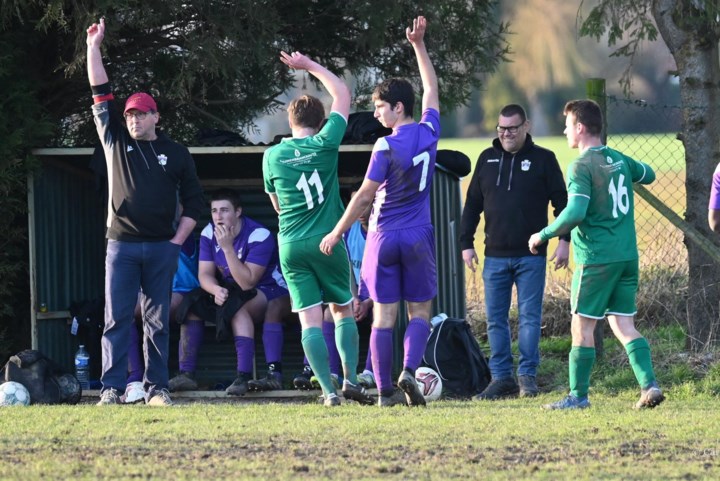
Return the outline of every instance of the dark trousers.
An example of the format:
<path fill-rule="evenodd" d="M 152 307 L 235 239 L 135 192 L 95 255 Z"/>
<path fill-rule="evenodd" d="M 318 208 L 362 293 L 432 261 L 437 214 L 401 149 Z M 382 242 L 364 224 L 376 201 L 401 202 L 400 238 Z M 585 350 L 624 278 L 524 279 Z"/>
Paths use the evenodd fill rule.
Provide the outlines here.
<path fill-rule="evenodd" d="M 125 390 L 127 377 L 129 340 L 135 305 L 138 298 L 138 290 L 142 290 L 141 307 L 143 322 L 145 372 L 144 385 L 148 399 L 156 390 L 167 388 L 168 382 L 169 334 L 169 318 L 172 283 L 177 267 L 180 246 L 167 241 L 153 242 L 129 242 L 109 240 L 107 245 L 105 283 L 105 326 L 101 343 L 102 349 L 102 391 L 113 388 L 121 392 Z"/>

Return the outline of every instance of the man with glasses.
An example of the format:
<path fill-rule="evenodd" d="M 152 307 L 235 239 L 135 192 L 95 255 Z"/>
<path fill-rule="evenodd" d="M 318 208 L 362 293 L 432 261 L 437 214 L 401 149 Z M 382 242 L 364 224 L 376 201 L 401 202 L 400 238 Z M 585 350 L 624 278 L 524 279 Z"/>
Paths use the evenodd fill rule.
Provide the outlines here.
<path fill-rule="evenodd" d="M 485 256 L 482 274 L 484 287 L 488 337 L 491 350 L 490 365 L 492 380 L 485 390 L 476 396 L 476 400 L 494 400 L 508 397 L 537 395 L 536 371 L 540 360 L 539 349 L 542 309 L 546 270 L 546 246 L 542 246 L 538 255 L 531 254 L 527 243 L 531 235 L 548 225 L 548 201 L 552 204 L 556 218 L 567 204 L 567 192 L 562 173 L 554 153 L 535 144 L 529 132 L 530 124 L 521 105 L 511 104 L 501 109 L 497 126 L 498 138 L 494 139 L 492 146 L 481 153 L 468 189 L 461 220 L 460 240 L 463 259 L 468 268 L 475 272 L 478 259 L 474 246 L 474 237 L 481 213 L 484 213 Z M 517 289 L 519 358 L 516 382 L 514 375 L 509 314 L 513 284 Z M 556 269 L 567 267 L 569 253 L 569 236 L 562 236 L 551 259 Z"/>
<path fill-rule="evenodd" d="M 109 184 L 105 278 L 105 326 L 102 339 L 102 390 L 99 405 L 118 404 L 126 385 L 129 338 L 138 291 L 142 290 L 141 308 L 143 321 L 145 370 L 144 382 L 146 404 L 162 406 L 172 404 L 168 391 L 169 320 L 171 290 L 181 246 L 192 231 L 204 206 L 204 199 L 192 157 L 187 149 L 156 130 L 159 115 L 155 100 L 146 93 L 135 93 L 128 98 L 123 113 L 125 122 L 117 111 L 100 51 L 105 31 L 104 18 L 87 29 L 87 67 L 94 103 L 92 110 L 107 164 Z"/>

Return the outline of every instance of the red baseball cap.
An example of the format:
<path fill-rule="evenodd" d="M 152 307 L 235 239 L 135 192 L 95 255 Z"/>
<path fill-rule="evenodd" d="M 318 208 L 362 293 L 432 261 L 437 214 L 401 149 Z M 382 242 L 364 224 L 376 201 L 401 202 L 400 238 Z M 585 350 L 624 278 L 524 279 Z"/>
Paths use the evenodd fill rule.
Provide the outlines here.
<path fill-rule="evenodd" d="M 125 106 L 124 113 L 127 113 L 130 109 L 135 109 L 142 112 L 147 112 L 152 111 L 157 112 L 157 106 L 155 101 L 152 96 L 146 93 L 139 92 L 131 95 L 127 100 Z"/>

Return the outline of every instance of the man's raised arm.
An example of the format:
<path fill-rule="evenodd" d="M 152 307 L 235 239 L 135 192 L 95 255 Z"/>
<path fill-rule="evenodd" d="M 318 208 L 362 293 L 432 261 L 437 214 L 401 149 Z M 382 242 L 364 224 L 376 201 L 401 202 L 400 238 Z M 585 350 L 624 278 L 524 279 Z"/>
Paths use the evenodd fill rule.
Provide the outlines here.
<path fill-rule="evenodd" d="M 321 65 L 298 52 L 293 52 L 291 55 L 283 51 L 281 54 L 281 61 L 290 67 L 297 70 L 306 70 L 321 82 L 333 99 L 331 110 L 339 113 L 347 119 L 349 115 L 350 105 L 350 93 L 348 87 L 341 79 Z"/>
<path fill-rule="evenodd" d="M 91 86 L 96 86 L 106 84 L 109 80 L 102 62 L 102 56 L 100 48 L 104 37 L 105 27 L 104 18 L 100 18 L 100 24 L 94 23 L 87 30 L 87 65 L 89 82 Z"/>
<path fill-rule="evenodd" d="M 424 16 L 418 16 L 413 22 L 412 30 L 408 27 L 406 30 L 406 36 L 413 47 L 417 58 L 419 70 L 423 86 L 423 90 L 422 109 L 433 108 L 439 112 L 439 93 L 437 77 L 424 42 L 424 35 L 426 30 L 427 22 Z"/>

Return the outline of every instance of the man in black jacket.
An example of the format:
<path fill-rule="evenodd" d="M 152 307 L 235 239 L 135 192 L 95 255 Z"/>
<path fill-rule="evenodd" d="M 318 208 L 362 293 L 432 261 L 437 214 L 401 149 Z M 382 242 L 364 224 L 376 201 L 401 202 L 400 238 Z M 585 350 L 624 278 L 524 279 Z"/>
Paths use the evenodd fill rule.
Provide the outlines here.
<path fill-rule="evenodd" d="M 93 115 L 106 159 L 109 185 L 105 277 L 105 326 L 102 339 L 102 390 L 99 405 L 118 404 L 126 385 L 129 337 L 138 291 L 142 291 L 141 311 L 143 319 L 145 370 L 144 384 L 146 404 L 161 406 L 172 404 L 168 391 L 169 320 L 171 288 L 181 246 L 192 231 L 204 205 L 202 190 L 196 172 L 194 162 L 187 149 L 156 130 L 159 115 L 155 100 L 147 93 L 135 93 L 128 98 L 122 115 L 117 111 L 100 51 L 105 29 L 104 18 L 87 29 L 87 51 L 88 77 L 93 93 Z"/>
<path fill-rule="evenodd" d="M 546 267 L 546 250 L 537 255 L 530 254 L 527 243 L 530 236 L 548 225 L 548 202 L 552 203 L 556 218 L 567 203 L 567 192 L 561 170 L 553 152 L 535 145 L 529 133 L 530 126 L 523 107 L 512 103 L 501 110 L 497 127 L 498 137 L 493 142 L 493 146 L 483 151 L 478 159 L 468 191 L 461 221 L 460 241 L 464 263 L 474 272 L 478 261 L 474 246 L 474 235 L 482 212 L 485 218 L 485 255 L 483 273 L 488 337 L 491 349 L 490 366 L 493 381 L 475 399 L 493 400 L 508 397 L 537 395 L 536 371 L 540 360 L 539 346 Z M 514 378 L 510 326 L 508 321 L 513 283 L 517 290 L 519 319 L 518 340 L 520 354 L 516 382 Z M 560 239 L 556 250 L 550 259 L 555 261 L 555 269 L 566 267 L 569 255 L 569 235 Z"/>

